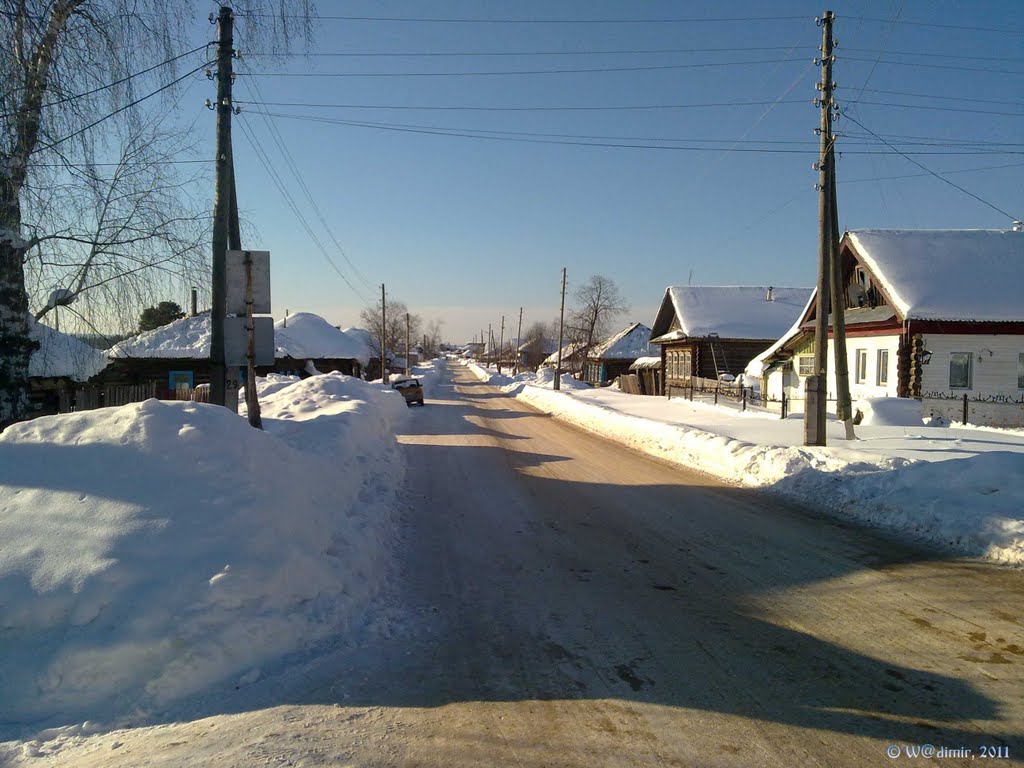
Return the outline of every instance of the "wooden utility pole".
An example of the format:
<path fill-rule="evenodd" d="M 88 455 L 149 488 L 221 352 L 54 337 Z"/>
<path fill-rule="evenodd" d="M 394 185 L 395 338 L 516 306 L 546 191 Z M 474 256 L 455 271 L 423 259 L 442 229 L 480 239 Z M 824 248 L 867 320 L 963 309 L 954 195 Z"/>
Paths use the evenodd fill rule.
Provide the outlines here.
<path fill-rule="evenodd" d="M 219 11 L 218 26 L 216 127 L 216 178 L 214 196 L 214 217 L 212 239 L 212 294 L 210 362 L 211 380 L 210 403 L 226 405 L 226 371 L 224 353 L 224 321 L 226 313 L 226 252 L 228 248 L 231 195 L 231 125 L 232 105 L 231 98 L 233 42 L 233 14 L 230 7 L 222 6 Z"/>
<path fill-rule="evenodd" d="M 261 411 L 257 394 L 255 368 L 255 340 L 253 310 L 254 301 L 252 267 L 253 269 L 252 255 L 250 251 L 245 251 L 246 295 L 247 362 L 247 375 L 245 393 L 249 425 L 262 430 Z M 235 397 L 237 411 L 237 393 Z"/>
<path fill-rule="evenodd" d="M 504 333 L 505 319 L 503 314 L 501 320 L 501 326 L 498 350 L 497 372 L 500 376 L 501 373 L 501 369 L 503 349 Z"/>
<path fill-rule="evenodd" d="M 516 340 L 515 344 L 516 348 L 514 368 L 515 375 L 518 375 L 519 371 L 519 363 L 520 357 L 518 348 L 522 345 L 521 338 L 521 332 L 523 312 L 522 306 L 520 309 Z"/>
<path fill-rule="evenodd" d="M 809 378 L 805 386 L 805 417 L 804 440 L 806 445 L 826 446 L 827 408 L 827 385 L 828 317 L 830 308 L 832 212 L 828 191 L 830 187 L 828 159 L 832 141 L 831 120 L 832 62 L 832 12 L 827 10 L 819 22 L 823 29 L 821 52 L 822 77 L 818 87 L 822 95 L 816 101 L 821 111 L 819 131 L 820 141 L 820 154 L 817 166 L 819 173 L 819 239 L 818 272 L 814 348 L 814 375 Z"/>
<path fill-rule="evenodd" d="M 385 368 L 386 353 L 385 351 L 386 329 L 386 305 L 385 284 L 382 283 L 381 290 L 382 312 L 382 317 L 380 341 L 380 357 L 381 379 L 382 383 L 386 383 Z"/>
<path fill-rule="evenodd" d="M 410 322 L 410 316 L 407 311 L 405 316 L 406 322 L 406 336 L 405 375 L 409 377 L 411 370 L 411 344 L 410 331 L 411 327 Z"/>
<path fill-rule="evenodd" d="M 830 241 L 831 281 L 833 312 L 833 344 L 836 368 L 837 398 L 837 418 L 844 422 L 846 440 L 856 440 L 853 422 L 852 400 L 850 391 L 849 368 L 846 340 L 845 317 L 846 294 L 843 283 L 842 264 L 840 258 L 839 245 L 840 239 L 839 230 L 836 185 L 837 169 L 835 159 L 835 134 L 830 143 L 829 169 L 830 173 L 830 212 L 831 234 Z M 834 116 L 838 112 L 833 110 Z"/>
<path fill-rule="evenodd" d="M 561 294 L 561 303 L 559 325 L 559 333 L 557 351 L 555 376 L 553 386 L 554 391 L 560 390 L 560 381 L 562 361 L 562 349 L 564 334 L 563 335 L 564 317 L 564 312 L 566 281 L 566 268 L 563 267 Z"/>
<path fill-rule="evenodd" d="M 492 328 L 490 322 L 488 325 L 487 346 L 493 355 L 494 346 Z M 486 346 L 485 349 L 486 352 Z"/>

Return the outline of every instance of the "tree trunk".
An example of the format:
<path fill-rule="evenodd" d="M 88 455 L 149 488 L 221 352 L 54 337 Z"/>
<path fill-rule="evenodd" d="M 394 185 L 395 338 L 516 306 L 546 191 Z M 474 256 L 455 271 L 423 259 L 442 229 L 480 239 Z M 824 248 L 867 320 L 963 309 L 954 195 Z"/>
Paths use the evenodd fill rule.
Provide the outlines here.
<path fill-rule="evenodd" d="M 9 179 L 0 179 L 0 350 L 4 350 L 0 357 L 0 429 L 15 421 L 25 418 L 28 411 L 28 373 L 30 356 L 38 344 L 29 338 L 28 299 L 25 287 L 24 267 L 25 244 L 21 237 L 20 205 Z"/>

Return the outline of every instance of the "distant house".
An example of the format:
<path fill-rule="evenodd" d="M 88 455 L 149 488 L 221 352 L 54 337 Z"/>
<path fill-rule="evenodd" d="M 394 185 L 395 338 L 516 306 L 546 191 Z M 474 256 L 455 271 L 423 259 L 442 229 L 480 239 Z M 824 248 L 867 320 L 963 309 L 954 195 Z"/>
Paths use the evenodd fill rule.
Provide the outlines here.
<path fill-rule="evenodd" d="M 527 340 L 518 346 L 516 352 L 519 366 L 521 370 L 535 370 L 553 353 L 557 351 L 557 343 L 554 339 L 538 338 Z"/>
<path fill-rule="evenodd" d="M 651 332 L 651 344 L 660 346 L 662 381 L 667 394 L 672 386 L 685 387 L 693 376 L 711 379 L 732 378 L 742 373 L 750 360 L 776 342 L 807 302 L 813 290 L 807 288 L 687 286 L 667 287 Z"/>
<path fill-rule="evenodd" d="M 583 345 L 575 342 L 568 342 L 563 345 L 561 352 L 561 364 L 563 372 L 568 371 L 580 371 L 583 361 Z M 559 357 L 556 343 L 555 342 L 553 351 L 542 361 L 541 365 L 553 367 L 557 365 Z"/>
<path fill-rule="evenodd" d="M 359 377 L 370 361 L 372 351 L 360 335 L 342 331 L 318 315 L 310 313 L 295 313 L 275 323 L 275 372 L 284 372 L 286 365 L 294 366 L 292 370 L 310 372 L 310 366 L 319 373 L 340 372 L 347 375 Z"/>
<path fill-rule="evenodd" d="M 86 344 L 74 337 L 55 330 L 30 318 L 29 323 L 29 337 L 40 345 L 31 355 L 29 363 L 29 402 L 32 415 L 47 415 L 69 410 L 74 396 L 74 390 L 104 370 L 108 364 L 106 353 Z"/>
<path fill-rule="evenodd" d="M 121 341 L 109 350 L 111 365 L 103 374 L 104 384 L 131 384 L 154 383 L 157 398 L 174 399 L 178 386 L 190 389 L 210 381 L 211 314 L 204 312 Z M 368 350 L 359 340 L 347 335 L 319 316 L 309 313 L 296 313 L 275 324 L 275 365 L 256 367 L 259 375 L 275 372 L 307 376 L 313 373 L 335 371 L 358 376 L 369 358 Z"/>
<path fill-rule="evenodd" d="M 1024 232 L 1008 230 L 864 230 L 847 232 L 841 240 L 840 251 L 851 394 L 853 398 L 888 396 L 922 398 L 926 414 L 961 420 L 963 395 L 968 395 L 972 422 L 1008 426 L 1024 426 L 1024 293 L 1021 288 L 1024 263 Z M 806 378 L 813 374 L 813 333 L 817 302 L 810 300 L 792 327 L 752 364 L 750 374 L 760 376 L 769 395 L 802 399 Z M 830 319 L 828 397 L 834 398 L 836 392 Z"/>
<path fill-rule="evenodd" d="M 623 374 L 628 373 L 631 365 L 639 358 L 648 356 L 651 331 L 647 326 L 637 322 L 632 324 L 595 346 L 585 357 L 583 367 L 583 380 L 598 386 L 604 386 Z"/>

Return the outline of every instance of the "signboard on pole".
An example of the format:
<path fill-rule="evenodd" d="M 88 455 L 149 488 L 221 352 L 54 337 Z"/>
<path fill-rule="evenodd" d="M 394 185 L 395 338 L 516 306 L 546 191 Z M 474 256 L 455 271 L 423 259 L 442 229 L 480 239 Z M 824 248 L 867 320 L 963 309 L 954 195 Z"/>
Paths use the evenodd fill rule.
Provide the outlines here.
<path fill-rule="evenodd" d="M 227 250 L 226 255 L 226 303 L 225 314 L 232 315 L 246 316 L 246 288 L 247 284 L 246 267 L 246 252 L 250 255 L 252 264 L 253 314 L 269 314 L 271 310 L 270 277 L 270 252 L 264 251 Z"/>
<path fill-rule="evenodd" d="M 246 317 L 226 317 L 224 329 L 225 347 L 225 366 L 246 366 L 248 362 L 248 338 Z M 254 365 L 259 366 L 273 365 L 275 361 L 275 351 L 273 318 L 267 317 L 253 317 L 255 345 L 255 356 Z"/>

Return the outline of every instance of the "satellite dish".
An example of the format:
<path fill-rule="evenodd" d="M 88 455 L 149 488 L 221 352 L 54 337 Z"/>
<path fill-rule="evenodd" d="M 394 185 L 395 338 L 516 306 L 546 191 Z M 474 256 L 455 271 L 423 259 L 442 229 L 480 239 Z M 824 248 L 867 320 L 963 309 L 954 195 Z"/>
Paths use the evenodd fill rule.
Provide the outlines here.
<path fill-rule="evenodd" d="M 856 307 L 864 307 L 867 303 L 867 293 L 864 287 L 856 282 L 847 287 L 847 296 L 850 304 Z"/>
<path fill-rule="evenodd" d="M 58 306 L 65 306 L 74 302 L 76 295 L 71 290 L 60 288 L 52 291 L 49 296 L 47 304 L 47 308 L 54 308 Z"/>

